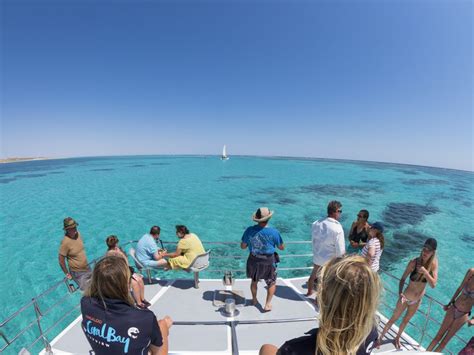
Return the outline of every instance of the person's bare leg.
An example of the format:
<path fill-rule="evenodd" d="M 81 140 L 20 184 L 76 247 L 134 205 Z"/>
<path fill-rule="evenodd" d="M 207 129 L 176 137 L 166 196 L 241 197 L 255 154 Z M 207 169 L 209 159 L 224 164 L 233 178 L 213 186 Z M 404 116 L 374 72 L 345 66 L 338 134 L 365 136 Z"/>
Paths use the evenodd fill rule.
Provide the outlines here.
<path fill-rule="evenodd" d="M 413 316 L 416 312 L 419 307 L 420 303 L 421 302 L 417 302 L 416 304 L 408 306 L 407 312 L 406 313 L 399 327 L 399 330 L 394 340 L 394 344 L 397 349 L 401 348 L 400 340 L 400 336 L 402 335 L 404 330 L 408 324 L 409 321 Z"/>
<path fill-rule="evenodd" d="M 454 319 L 453 316 L 454 311 L 453 307 L 450 307 L 447 311 L 444 318 L 439 330 L 431 342 L 426 350 L 429 351 L 433 351 L 436 345 L 440 342 L 447 332 L 449 327 L 452 325 Z"/>
<path fill-rule="evenodd" d="M 267 288 L 267 294 L 266 301 L 264 309 L 266 311 L 271 311 L 272 309 L 271 301 L 276 289 L 276 283 L 275 283 L 268 287 Z"/>
<path fill-rule="evenodd" d="M 260 348 L 259 355 L 274 355 L 277 353 L 278 349 L 277 347 L 271 344 L 265 344 Z"/>
<path fill-rule="evenodd" d="M 376 342 L 375 346 L 379 349 L 383 338 L 386 333 L 391 327 L 398 319 L 406 308 L 407 307 L 406 302 L 402 303 L 400 299 L 399 299 L 396 305 L 395 311 L 390 319 L 386 324 L 382 332 L 379 336 Z"/>
<path fill-rule="evenodd" d="M 258 303 L 257 296 L 257 291 L 258 281 L 253 281 L 252 279 L 250 287 L 252 296 L 252 305 L 256 305 Z"/>
<path fill-rule="evenodd" d="M 461 327 L 465 324 L 468 319 L 468 314 L 463 315 L 465 316 L 460 317 L 453 322 L 449 328 L 448 332 L 437 348 L 436 347 L 435 352 L 442 352 L 451 339 Z"/>
<path fill-rule="evenodd" d="M 142 300 L 140 297 L 140 289 L 138 283 L 135 279 L 132 278 L 131 281 L 131 285 L 133 293 L 133 297 L 137 305 L 144 305 L 142 304 Z"/>
<path fill-rule="evenodd" d="M 142 301 L 145 300 L 144 289 L 144 285 L 143 278 L 141 275 L 137 277 L 137 282 L 139 286 L 140 292 L 140 298 Z"/>
<path fill-rule="evenodd" d="M 317 280 L 317 275 L 320 268 L 321 267 L 313 263 L 313 269 L 307 283 L 307 292 L 306 296 L 311 296 L 314 292 L 314 285 L 316 278 Z"/>

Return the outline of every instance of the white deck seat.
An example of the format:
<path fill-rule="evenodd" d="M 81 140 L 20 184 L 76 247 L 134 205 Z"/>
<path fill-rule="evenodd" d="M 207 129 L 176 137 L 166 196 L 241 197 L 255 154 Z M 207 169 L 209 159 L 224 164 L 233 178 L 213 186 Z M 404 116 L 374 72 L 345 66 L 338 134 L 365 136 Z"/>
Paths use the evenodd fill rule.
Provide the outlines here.
<path fill-rule="evenodd" d="M 199 272 L 204 270 L 209 267 L 209 262 L 211 250 L 208 250 L 208 251 L 204 253 L 197 256 L 196 257 L 192 262 L 188 268 L 184 269 L 185 271 L 194 273 L 194 286 L 195 288 L 199 288 Z"/>
<path fill-rule="evenodd" d="M 149 283 L 151 283 L 152 282 L 151 277 L 151 270 L 140 263 L 136 256 L 136 252 L 134 248 L 130 248 L 128 253 L 134 261 L 136 269 L 141 272 L 146 271 Z"/>

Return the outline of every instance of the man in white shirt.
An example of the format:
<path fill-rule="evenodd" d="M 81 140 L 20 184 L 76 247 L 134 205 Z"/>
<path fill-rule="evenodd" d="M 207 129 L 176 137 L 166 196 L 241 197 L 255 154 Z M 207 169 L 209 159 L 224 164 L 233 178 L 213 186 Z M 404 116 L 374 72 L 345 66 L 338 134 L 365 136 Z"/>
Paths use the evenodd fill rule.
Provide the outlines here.
<path fill-rule="evenodd" d="M 345 254 L 345 245 L 344 232 L 342 226 L 338 221 L 342 212 L 342 204 L 338 201 L 332 201 L 328 203 L 327 212 L 328 216 L 321 220 L 315 221 L 312 225 L 312 236 L 313 258 L 313 269 L 307 285 L 308 287 L 306 296 L 311 296 L 314 291 L 314 284 L 320 269 L 325 263 L 334 257 L 338 257 Z"/>

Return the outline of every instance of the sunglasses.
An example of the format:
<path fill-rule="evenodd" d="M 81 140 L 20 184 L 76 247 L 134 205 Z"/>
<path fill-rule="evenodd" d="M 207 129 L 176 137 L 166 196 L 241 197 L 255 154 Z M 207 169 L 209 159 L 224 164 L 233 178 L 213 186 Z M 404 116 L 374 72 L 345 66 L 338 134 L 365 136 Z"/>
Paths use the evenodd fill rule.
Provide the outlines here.
<path fill-rule="evenodd" d="M 340 210 L 338 210 L 335 212 L 342 213 L 343 212 L 341 208 Z"/>

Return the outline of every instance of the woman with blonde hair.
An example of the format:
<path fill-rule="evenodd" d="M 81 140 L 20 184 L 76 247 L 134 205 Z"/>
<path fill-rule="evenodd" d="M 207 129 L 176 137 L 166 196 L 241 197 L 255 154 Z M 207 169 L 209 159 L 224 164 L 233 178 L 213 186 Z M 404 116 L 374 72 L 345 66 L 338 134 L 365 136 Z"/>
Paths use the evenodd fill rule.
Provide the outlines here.
<path fill-rule="evenodd" d="M 372 271 L 364 258 L 356 255 L 351 255 L 346 257 L 334 258 L 324 265 L 321 272 L 317 295 L 320 310 L 319 317 L 319 327 L 307 332 L 308 335 L 287 341 L 278 349 L 274 345 L 264 344 L 260 350 L 260 355 L 294 355 L 317 354 L 328 355 L 337 354 L 360 355 L 370 354 L 374 343 L 377 338 L 376 323 L 376 314 L 381 288 L 381 284 L 378 274 Z"/>
<path fill-rule="evenodd" d="M 137 307 L 142 308 L 146 308 L 152 305 L 145 299 L 144 292 L 144 287 L 143 276 L 139 274 L 134 272 L 134 268 L 130 266 L 129 267 L 131 274 L 131 287 L 134 300 L 135 299 Z M 125 253 L 122 248 L 118 246 L 119 241 L 118 237 L 114 235 L 109 235 L 106 240 L 106 243 L 108 247 L 108 251 L 106 252 L 106 256 L 115 256 L 122 257 L 126 261 L 128 266 L 128 259 Z"/>
<path fill-rule="evenodd" d="M 167 316 L 158 322 L 154 313 L 147 309 L 142 310 L 134 307 L 134 301 L 129 292 L 131 275 L 127 264 L 123 257 L 117 256 L 107 256 L 98 261 L 93 271 L 92 278 L 89 286 L 81 300 L 82 328 L 94 353 L 98 355 L 133 354 L 145 354 L 149 352 L 154 355 L 164 355 L 168 353 L 168 341 L 169 329 L 172 325 L 172 320 Z"/>
<path fill-rule="evenodd" d="M 418 309 L 425 292 L 427 282 L 433 289 L 436 285 L 438 276 L 438 261 L 436 257 L 437 241 L 433 238 L 428 238 L 425 242 L 419 257 L 414 259 L 409 262 L 405 271 L 403 274 L 399 283 L 399 298 L 394 312 L 392 316 L 385 326 L 377 342 L 377 347 L 381 346 L 381 340 L 385 334 L 400 317 L 405 310 L 407 311 L 401 323 L 397 334 L 393 341 L 396 348 L 400 350 L 400 337 L 408 323 Z M 405 279 L 409 276 L 410 280 L 408 286 L 403 290 Z"/>

